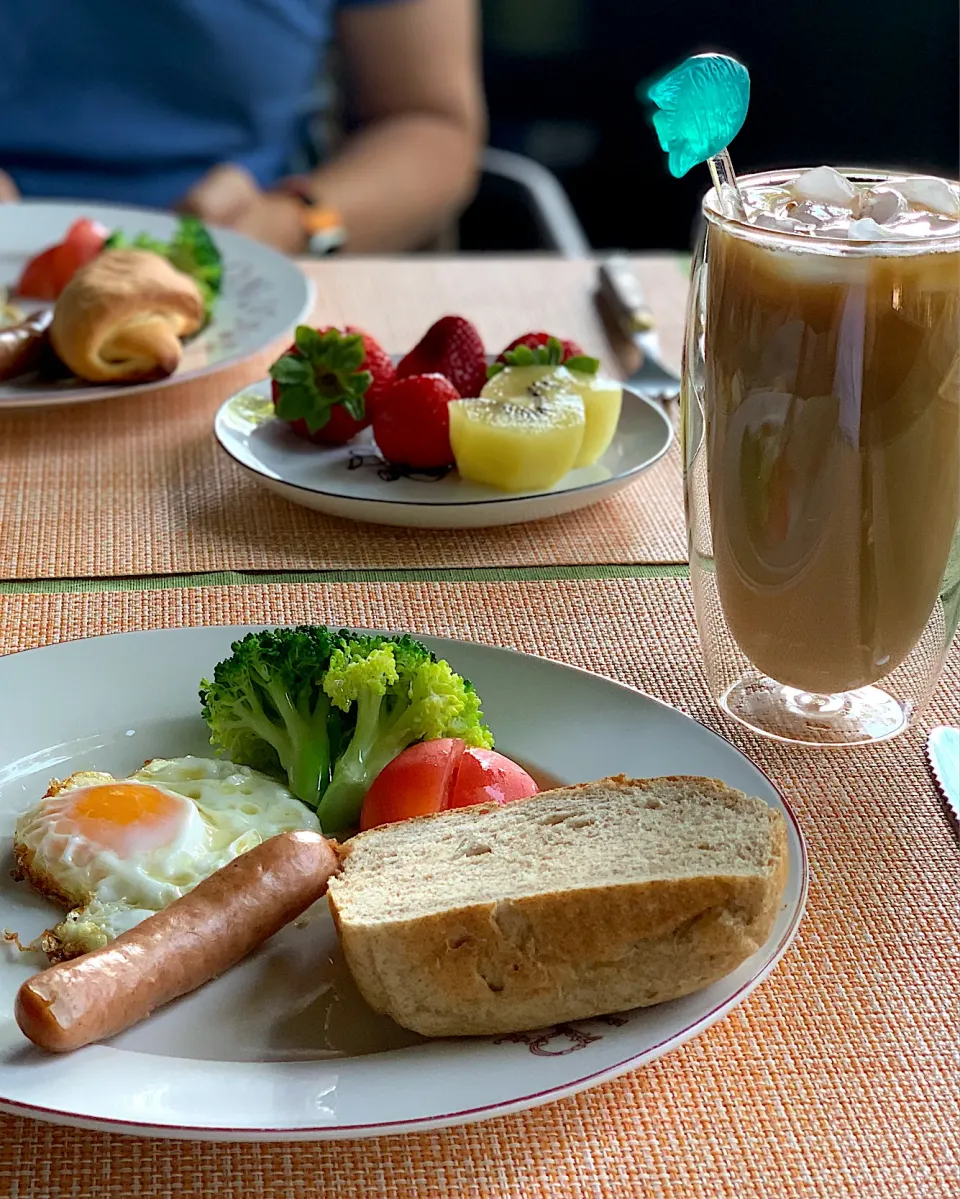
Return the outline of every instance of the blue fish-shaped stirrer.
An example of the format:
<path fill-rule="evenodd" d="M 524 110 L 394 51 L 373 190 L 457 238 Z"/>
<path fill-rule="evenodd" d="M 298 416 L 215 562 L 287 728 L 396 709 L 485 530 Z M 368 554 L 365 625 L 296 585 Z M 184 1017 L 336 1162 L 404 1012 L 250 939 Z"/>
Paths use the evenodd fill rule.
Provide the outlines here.
<path fill-rule="evenodd" d="M 744 211 L 727 147 L 742 127 L 747 113 L 750 89 L 749 73 L 742 63 L 727 56 L 709 53 L 690 57 L 656 82 L 647 90 L 647 96 L 657 107 L 653 122 L 661 147 L 668 155 L 668 168 L 675 178 L 683 177 L 693 166 L 706 162 L 710 168 L 720 201 L 728 215 L 743 219 Z"/>

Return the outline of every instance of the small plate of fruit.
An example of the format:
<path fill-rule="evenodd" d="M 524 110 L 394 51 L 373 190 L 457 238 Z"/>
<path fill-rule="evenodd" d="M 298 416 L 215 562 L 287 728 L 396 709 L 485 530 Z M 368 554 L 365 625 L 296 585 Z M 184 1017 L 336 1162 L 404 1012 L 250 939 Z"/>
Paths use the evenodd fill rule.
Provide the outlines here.
<path fill-rule="evenodd" d="M 464 528 L 503 525 L 554 516 L 593 504 L 623 489 L 669 449 L 674 430 L 662 408 L 602 374 L 598 361 L 575 343 L 544 332 L 524 333 L 493 358 L 473 324 L 460 316 L 446 316 L 434 324 L 411 351 L 396 361 L 364 329 L 298 326 L 293 345 L 270 367 L 270 378 L 229 398 L 216 414 L 215 433 L 222 448 L 268 488 L 301 505 L 345 518 L 406 527 Z"/>

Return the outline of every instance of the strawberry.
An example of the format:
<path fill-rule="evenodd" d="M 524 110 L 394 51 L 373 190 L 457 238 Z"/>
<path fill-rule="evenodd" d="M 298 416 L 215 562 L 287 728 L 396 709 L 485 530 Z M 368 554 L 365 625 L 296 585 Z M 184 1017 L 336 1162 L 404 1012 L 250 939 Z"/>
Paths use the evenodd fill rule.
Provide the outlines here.
<path fill-rule="evenodd" d="M 429 373 L 396 380 L 385 392 L 373 417 L 373 434 L 382 455 L 390 462 L 420 469 L 430 469 L 453 465 L 454 460 L 449 435 L 448 402 L 462 398 L 449 379 L 438 373 Z"/>
<path fill-rule="evenodd" d="M 433 324 L 417 345 L 401 360 L 397 368 L 397 378 L 434 373 L 442 374 L 452 383 L 462 397 L 478 397 L 486 379 L 486 353 L 481 337 L 473 324 L 460 316 L 445 316 Z"/>
<path fill-rule="evenodd" d="M 389 356 L 370 335 L 349 325 L 344 331 L 333 327 L 316 329 L 303 325 L 297 327 L 293 345 L 271 366 L 272 396 L 278 418 L 288 422 L 296 434 L 318 444 L 343 445 L 371 423 L 379 398 L 395 377 L 395 369 Z"/>
<path fill-rule="evenodd" d="M 545 333 L 529 333 L 511 343 L 486 370 L 489 379 L 508 366 L 558 366 L 562 364 L 571 369 L 590 374 L 597 373 L 600 361 L 586 355 L 574 341 L 562 340 Z"/>
<path fill-rule="evenodd" d="M 525 346 L 533 350 L 546 346 L 552 340 L 552 335 L 545 332 L 529 332 L 511 342 L 497 359 L 498 362 L 507 363 L 507 354 L 520 346 Z M 585 352 L 576 342 L 566 339 L 557 339 L 561 348 L 562 356 L 559 362 L 566 362 L 567 359 L 585 356 Z"/>

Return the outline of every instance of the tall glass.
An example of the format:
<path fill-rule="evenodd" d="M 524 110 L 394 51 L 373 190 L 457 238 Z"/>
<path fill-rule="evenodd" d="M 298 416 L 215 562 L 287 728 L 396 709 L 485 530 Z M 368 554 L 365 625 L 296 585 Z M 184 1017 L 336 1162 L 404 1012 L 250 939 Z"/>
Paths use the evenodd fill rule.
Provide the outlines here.
<path fill-rule="evenodd" d="M 850 242 L 750 226 L 721 216 L 712 192 L 704 199 L 704 228 L 695 258 L 687 322 L 681 402 L 689 554 L 697 622 L 711 694 L 730 715 L 757 731 L 785 741 L 853 745 L 894 736 L 914 719 L 931 695 L 960 615 L 960 238 L 954 232 L 909 241 Z M 799 172 L 785 171 L 741 179 L 745 188 L 788 184 Z M 885 174 L 844 171 L 855 182 L 883 182 Z"/>

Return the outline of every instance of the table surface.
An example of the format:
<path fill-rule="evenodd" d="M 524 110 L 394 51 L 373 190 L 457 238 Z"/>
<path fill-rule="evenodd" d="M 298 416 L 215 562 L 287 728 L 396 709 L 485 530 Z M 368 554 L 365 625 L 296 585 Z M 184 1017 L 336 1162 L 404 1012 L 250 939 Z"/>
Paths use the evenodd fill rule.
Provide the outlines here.
<path fill-rule="evenodd" d="M 625 492 L 589 509 L 539 523 L 484 530 L 413 530 L 357 525 L 299 507 L 259 487 L 254 477 L 226 456 L 210 434 L 214 413 L 227 397 L 265 374 L 276 347 L 242 366 L 187 385 L 172 385 L 148 394 L 61 409 L 53 421 L 48 410 L 0 413 L 0 577 L 24 580 L 198 573 L 220 570 L 298 571 L 417 568 L 431 569 L 682 563 L 686 553 L 677 445 Z M 496 351 L 533 326 L 578 338 L 615 372 L 621 368 L 597 315 L 594 301 L 595 263 L 525 256 L 514 259 L 332 259 L 308 267 L 316 285 L 315 324 L 362 325 L 391 352 L 406 352 L 437 317 L 457 311 L 475 320 L 489 349 Z M 663 350 L 669 362 L 679 364 L 687 264 L 677 255 L 638 258 L 637 271 L 662 322 Z"/>
<path fill-rule="evenodd" d="M 221 397 L 262 373 L 266 356 L 217 380 L 70 411 L 0 419 L 0 654 L 78 637 L 137 628 L 312 620 L 402 627 L 510 646 L 601 672 L 671 702 L 733 741 L 771 776 L 797 812 L 809 842 L 812 876 L 808 913 L 795 946 L 769 979 L 722 1023 L 650 1067 L 536 1111 L 428 1134 L 325 1145 L 208 1145 L 85 1133 L 0 1115 L 0 1196 L 13 1198 L 286 1199 L 303 1196 L 463 1199 L 627 1199 L 634 1196 L 733 1197 L 931 1197 L 960 1192 L 960 1052 L 960 869 L 956 842 L 922 760 L 923 737 L 931 724 L 957 719 L 960 651 L 955 645 L 933 702 L 915 729 L 888 744 L 858 751 L 805 750 L 764 742 L 728 721 L 710 705 L 699 659 L 683 550 L 679 454 L 581 522 L 550 521 L 475 537 L 434 538 L 421 550 L 405 532 L 347 524 L 311 525 L 282 501 L 268 503 L 211 452 L 210 419 Z M 594 312 L 592 262 L 522 258 L 349 260 L 314 265 L 318 320 L 367 324 L 392 349 L 402 348 L 443 311 L 463 310 L 495 346 L 524 328 L 545 327 L 600 347 L 610 368 L 617 363 Z M 666 357 L 678 361 L 686 277 L 677 260 L 651 257 L 637 265 L 662 325 Z M 233 505 L 252 505 L 252 516 L 236 519 Z"/>

